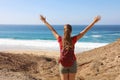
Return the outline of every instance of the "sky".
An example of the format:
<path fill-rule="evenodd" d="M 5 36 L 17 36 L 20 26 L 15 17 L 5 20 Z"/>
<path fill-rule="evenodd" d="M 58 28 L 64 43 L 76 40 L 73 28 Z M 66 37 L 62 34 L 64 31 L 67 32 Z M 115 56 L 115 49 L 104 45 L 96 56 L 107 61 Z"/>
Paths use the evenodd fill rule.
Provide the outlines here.
<path fill-rule="evenodd" d="M 60 24 L 58 25 L 68 24 L 81 25 L 85 25 L 89 24 L 93 21 L 95 16 L 100 15 L 101 17 L 101 21 L 96 24 L 107 25 L 120 25 L 120 0 L 0 0 L 0 24 L 28 24 L 39 25 L 44 24 L 40 21 L 39 16 L 40 15 L 42 15 L 46 17 L 47 21 L 51 24 L 55 25 Z"/>

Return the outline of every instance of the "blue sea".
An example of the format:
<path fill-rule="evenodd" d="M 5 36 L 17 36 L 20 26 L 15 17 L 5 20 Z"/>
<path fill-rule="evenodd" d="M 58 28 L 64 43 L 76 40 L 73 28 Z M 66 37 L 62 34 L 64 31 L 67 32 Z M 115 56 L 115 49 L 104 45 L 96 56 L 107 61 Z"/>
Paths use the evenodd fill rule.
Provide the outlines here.
<path fill-rule="evenodd" d="M 49 29 L 44 25 L 0 25 L 0 49 L 2 50 L 15 49 L 13 48 L 20 49 L 32 49 L 47 50 L 45 49 L 54 50 L 58 50 L 59 48 L 57 41 L 54 37 Z M 83 51 L 95 48 L 106 45 L 110 43 L 115 41 L 120 38 L 120 25 L 96 25 L 90 29 L 84 36 L 84 37 L 79 40 L 76 45 L 76 51 Z M 73 30 L 72 32 L 72 36 L 76 35 L 84 29 L 87 25 L 72 25 Z M 52 25 L 58 33 L 58 34 L 62 36 L 63 34 L 63 26 L 65 25 Z"/>

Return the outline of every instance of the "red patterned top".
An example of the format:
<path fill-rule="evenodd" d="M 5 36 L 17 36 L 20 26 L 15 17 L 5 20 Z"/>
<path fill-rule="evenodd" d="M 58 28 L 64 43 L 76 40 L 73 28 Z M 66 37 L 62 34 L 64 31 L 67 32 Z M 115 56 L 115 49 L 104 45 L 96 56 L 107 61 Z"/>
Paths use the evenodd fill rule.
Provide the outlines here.
<path fill-rule="evenodd" d="M 58 41 L 60 49 L 60 54 L 62 50 L 62 37 L 60 35 L 58 38 Z M 74 49 L 75 44 L 77 41 L 77 36 L 73 36 L 72 39 L 73 47 Z M 76 61 L 76 57 L 74 52 L 74 58 Z"/>

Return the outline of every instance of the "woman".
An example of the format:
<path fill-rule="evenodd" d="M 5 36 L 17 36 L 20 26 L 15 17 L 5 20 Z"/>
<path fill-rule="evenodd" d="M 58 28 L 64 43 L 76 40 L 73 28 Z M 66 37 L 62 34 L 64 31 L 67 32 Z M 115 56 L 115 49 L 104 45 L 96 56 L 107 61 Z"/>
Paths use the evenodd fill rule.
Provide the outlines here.
<path fill-rule="evenodd" d="M 75 80 L 75 76 L 77 71 L 76 58 L 74 52 L 74 46 L 76 42 L 77 41 L 81 38 L 82 38 L 84 34 L 94 26 L 94 24 L 100 20 L 100 16 L 95 17 L 92 23 L 86 27 L 83 31 L 81 31 L 78 35 L 71 37 L 72 28 L 71 25 L 68 24 L 64 25 L 64 34 L 63 38 L 59 35 L 51 25 L 47 22 L 45 17 L 41 16 L 40 17 L 41 21 L 51 30 L 55 38 L 58 40 L 60 47 L 60 53 L 63 53 L 61 51 L 62 50 L 64 49 L 69 50 L 73 49 L 73 55 L 74 53 L 73 58 L 74 61 L 72 65 L 68 67 L 66 67 L 62 64 L 61 57 L 62 54 L 60 55 L 59 66 L 61 75 L 60 73 L 60 75 L 62 80 Z"/>

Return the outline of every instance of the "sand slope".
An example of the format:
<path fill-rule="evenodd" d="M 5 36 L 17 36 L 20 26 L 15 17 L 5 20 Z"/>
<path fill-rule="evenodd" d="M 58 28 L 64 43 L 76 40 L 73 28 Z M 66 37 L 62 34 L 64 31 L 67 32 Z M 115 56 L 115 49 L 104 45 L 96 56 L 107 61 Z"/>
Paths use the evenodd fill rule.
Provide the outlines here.
<path fill-rule="evenodd" d="M 0 80 L 60 80 L 60 79 L 57 60 L 58 60 L 58 58 L 49 56 L 41 56 L 29 54 L 27 53 L 21 54 L 7 53 L 1 52 L 0 55 Z M 76 75 L 76 80 L 119 80 L 120 78 L 120 40 L 117 40 L 117 41 L 108 45 L 103 47 L 97 48 L 96 49 L 84 52 L 81 54 L 77 54 L 78 68 L 77 77 Z"/>
<path fill-rule="evenodd" d="M 120 40 L 119 40 L 115 42 L 103 47 L 95 49 L 90 51 L 84 52 L 81 54 L 77 55 L 78 57 L 77 56 L 78 60 L 78 72 L 77 74 L 78 78 L 83 78 L 83 80 L 85 79 L 86 80 L 119 80 L 120 78 L 119 79 L 116 77 L 120 77 Z"/>

